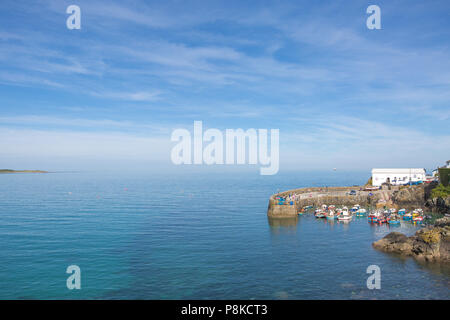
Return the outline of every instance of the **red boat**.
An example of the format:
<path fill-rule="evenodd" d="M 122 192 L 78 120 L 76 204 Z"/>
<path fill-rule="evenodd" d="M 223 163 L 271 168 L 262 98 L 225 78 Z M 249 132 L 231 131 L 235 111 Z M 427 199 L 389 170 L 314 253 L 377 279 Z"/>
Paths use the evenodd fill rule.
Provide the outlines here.
<path fill-rule="evenodd" d="M 379 216 L 377 222 L 378 224 L 387 223 L 387 220 L 385 216 L 384 215 L 380 215 L 382 216 Z"/>

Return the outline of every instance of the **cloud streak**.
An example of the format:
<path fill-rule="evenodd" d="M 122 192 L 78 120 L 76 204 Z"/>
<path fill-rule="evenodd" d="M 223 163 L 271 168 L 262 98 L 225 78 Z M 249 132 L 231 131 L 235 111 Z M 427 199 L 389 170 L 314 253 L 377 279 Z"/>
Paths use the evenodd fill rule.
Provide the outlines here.
<path fill-rule="evenodd" d="M 65 26 L 67 1 L 40 1 L 31 6 L 6 0 L 0 18 L 6 27 L 0 33 L 0 106 L 2 113 L 0 120 L 1 138 L 13 142 L 12 131 L 22 138 L 38 129 L 39 144 L 46 145 L 45 138 L 57 144 L 80 143 L 84 133 L 113 149 L 104 139 L 108 133 L 128 135 L 118 140 L 142 148 L 140 136 L 145 133 L 162 137 L 171 128 L 191 126 L 193 120 L 202 120 L 206 125 L 221 128 L 279 128 L 285 146 L 285 164 L 302 158 L 309 167 L 319 163 L 325 166 L 338 161 L 351 167 L 360 163 L 383 163 L 383 158 L 407 162 L 412 157 L 430 163 L 427 159 L 445 156 L 435 143 L 449 148 L 448 127 L 450 94 L 449 23 L 445 15 L 446 1 L 437 1 L 428 7 L 409 1 L 383 3 L 383 30 L 371 32 L 365 29 L 365 6 L 340 1 L 314 3 L 310 1 L 249 3 L 234 1 L 223 3 L 212 1 L 165 2 L 155 1 L 79 1 L 83 19 L 81 31 L 69 31 Z M 64 142 L 52 134 L 66 130 Z M 39 154 L 39 148 L 30 147 L 29 155 Z M 409 19 L 400 15 L 406 5 Z M 16 155 L 24 156 L 26 148 L 19 146 L 22 151 Z M 420 21 L 420 26 L 412 25 L 409 21 Z M 141 154 L 130 149 L 123 149 L 137 155 Z M 303 152 L 291 152 L 297 147 Z M 29 144 L 23 139 L 16 143 Z M 135 136 L 140 143 L 133 144 Z"/>

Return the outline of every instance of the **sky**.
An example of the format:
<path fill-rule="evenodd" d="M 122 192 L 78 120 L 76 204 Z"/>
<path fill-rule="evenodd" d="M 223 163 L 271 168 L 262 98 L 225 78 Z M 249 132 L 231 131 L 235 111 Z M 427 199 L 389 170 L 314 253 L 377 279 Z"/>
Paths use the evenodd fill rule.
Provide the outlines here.
<path fill-rule="evenodd" d="M 413 167 L 433 169 L 450 159 L 450 1 L 350 1 L 346 0 L 302 1 L 95 1 L 55 0 L 18 1 L 2 0 L 0 4 L 0 168 L 60 170 L 98 170 L 104 168 L 174 169 L 170 159 L 171 134 L 177 127 L 192 130 L 194 121 L 202 121 L 205 128 L 280 129 L 280 171 L 299 170 L 369 170 L 374 167 Z M 81 8 L 81 30 L 68 30 L 66 8 L 73 3 Z M 374 4 L 381 8 L 381 30 L 369 30 L 366 25 L 368 6 Z"/>

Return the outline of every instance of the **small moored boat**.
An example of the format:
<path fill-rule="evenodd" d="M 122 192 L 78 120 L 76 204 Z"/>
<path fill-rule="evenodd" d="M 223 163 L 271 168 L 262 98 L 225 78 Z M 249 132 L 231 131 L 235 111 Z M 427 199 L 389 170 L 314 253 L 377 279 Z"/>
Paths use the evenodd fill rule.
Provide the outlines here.
<path fill-rule="evenodd" d="M 317 211 L 316 209 L 315 216 L 317 218 L 324 218 L 326 217 L 325 213 L 326 212 L 320 209 L 318 209 Z"/>
<path fill-rule="evenodd" d="M 403 216 L 403 220 L 406 221 L 412 221 L 412 213 L 405 213 Z"/>
<path fill-rule="evenodd" d="M 356 216 L 359 217 L 365 216 L 367 212 L 366 209 L 362 208 L 358 209 L 356 212 Z"/>
<path fill-rule="evenodd" d="M 399 225 L 400 223 L 400 216 L 398 214 L 392 213 L 394 214 L 391 214 L 387 220 L 387 223 L 390 225 Z"/>
<path fill-rule="evenodd" d="M 327 220 L 332 220 L 337 219 L 337 215 L 336 215 L 334 210 L 329 210 L 329 211 L 326 215 Z"/>
<path fill-rule="evenodd" d="M 349 211 L 347 207 L 344 207 L 338 217 L 337 216 L 338 221 L 350 221 L 352 218 L 352 216 Z"/>

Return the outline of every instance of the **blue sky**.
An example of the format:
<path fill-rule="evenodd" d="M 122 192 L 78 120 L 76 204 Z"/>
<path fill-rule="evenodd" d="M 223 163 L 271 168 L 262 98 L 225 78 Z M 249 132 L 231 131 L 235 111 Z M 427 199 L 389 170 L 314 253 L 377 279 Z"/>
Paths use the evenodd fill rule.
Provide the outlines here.
<path fill-rule="evenodd" d="M 374 167 L 418 167 L 433 168 L 450 159 L 450 3 L 446 1 L 120 1 L 1 1 L 0 9 L 0 168 L 39 168 L 53 170 L 83 170 L 110 167 L 142 167 L 173 168 L 170 159 L 170 134 L 174 128 L 192 129 L 193 120 L 201 120 L 206 128 L 280 128 L 280 171 L 336 168 L 365 170 Z M 68 30 L 66 9 L 71 3 L 81 7 L 81 30 Z M 371 3 L 381 7 L 381 30 L 368 30 L 366 9 Z"/>

